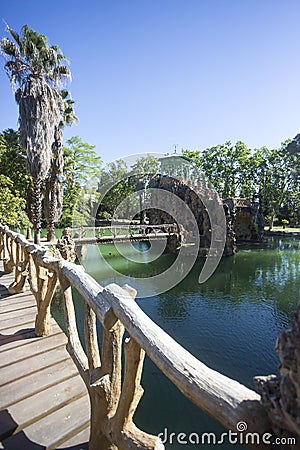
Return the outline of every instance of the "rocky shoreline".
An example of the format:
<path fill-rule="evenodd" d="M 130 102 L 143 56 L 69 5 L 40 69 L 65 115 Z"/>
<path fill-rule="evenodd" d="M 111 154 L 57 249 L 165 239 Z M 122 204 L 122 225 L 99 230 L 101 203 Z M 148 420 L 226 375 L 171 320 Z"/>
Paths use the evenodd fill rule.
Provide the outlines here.
<path fill-rule="evenodd" d="M 296 231 L 294 232 L 290 231 L 286 231 L 282 230 L 282 231 L 277 230 L 275 231 L 266 231 L 264 232 L 264 236 L 277 236 L 294 237 L 300 237 L 300 231 Z"/>

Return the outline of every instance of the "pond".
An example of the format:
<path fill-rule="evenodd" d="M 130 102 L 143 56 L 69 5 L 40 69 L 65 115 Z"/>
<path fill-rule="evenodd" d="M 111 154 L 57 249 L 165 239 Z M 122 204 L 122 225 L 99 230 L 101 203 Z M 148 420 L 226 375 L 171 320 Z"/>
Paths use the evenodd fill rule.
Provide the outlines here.
<path fill-rule="evenodd" d="M 137 298 L 138 304 L 155 322 L 195 356 L 210 367 L 244 384 L 253 389 L 252 378 L 257 375 L 265 375 L 278 372 L 278 358 L 274 349 L 277 336 L 282 329 L 287 327 L 293 316 L 293 312 L 299 300 L 300 284 L 299 274 L 300 266 L 300 241 L 294 238 L 275 238 L 270 237 L 264 243 L 240 246 L 239 251 L 235 256 L 222 259 L 216 271 L 208 281 L 201 285 L 197 281 L 204 261 L 198 260 L 186 278 L 167 292 L 147 298 Z M 146 358 L 142 382 L 145 392 L 135 416 L 135 421 L 138 426 L 149 433 L 158 434 L 168 429 L 168 436 L 173 433 L 199 434 L 213 432 L 220 436 L 225 429 L 185 398 L 178 390 L 156 367 L 150 360 Z M 164 253 L 158 260 L 143 264 L 131 262 L 116 251 L 109 245 L 101 245 L 101 251 L 112 267 L 128 277 L 128 284 L 134 285 L 133 276 L 150 276 L 170 265 L 175 256 Z M 85 262 L 86 270 L 103 285 L 113 282 L 118 283 L 118 277 L 99 265 L 99 249 L 95 246 L 89 246 Z M 212 445 L 179 444 L 174 437 L 173 444 L 166 443 L 166 448 L 171 450 L 203 448 L 210 449 Z M 82 300 L 75 292 L 75 299 L 79 326 L 82 330 L 83 314 Z M 55 297 L 52 310 L 55 317 L 61 324 L 61 302 Z M 146 249 L 147 244 L 136 244 L 141 252 Z M 221 448 L 233 448 L 232 445 L 224 443 Z M 241 445 L 235 445 L 234 448 L 246 448 Z"/>

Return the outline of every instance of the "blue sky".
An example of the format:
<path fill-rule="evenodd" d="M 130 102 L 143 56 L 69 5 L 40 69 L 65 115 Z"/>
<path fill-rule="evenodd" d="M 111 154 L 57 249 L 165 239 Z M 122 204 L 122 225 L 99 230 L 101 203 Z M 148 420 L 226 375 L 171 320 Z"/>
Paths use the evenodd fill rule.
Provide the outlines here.
<path fill-rule="evenodd" d="M 155 152 L 171 152 L 175 143 L 181 148 L 200 149 L 228 141 L 243 140 L 251 148 L 264 146 L 278 147 L 282 141 L 300 132 L 300 2 L 291 0 L 156 0 L 30 1 L 16 0 L 1 3 L 0 17 L 17 31 L 25 24 L 48 36 L 51 44 L 59 44 L 70 60 L 73 80 L 70 86 L 80 123 L 66 130 L 65 138 L 77 134 L 86 142 L 96 145 L 96 149 L 106 162 L 132 153 Z M 0 129 L 17 127 L 18 110 L 5 71 L 0 69 Z M 0 35 L 5 36 L 4 23 Z M 5 61 L 1 58 L 1 67 Z"/>

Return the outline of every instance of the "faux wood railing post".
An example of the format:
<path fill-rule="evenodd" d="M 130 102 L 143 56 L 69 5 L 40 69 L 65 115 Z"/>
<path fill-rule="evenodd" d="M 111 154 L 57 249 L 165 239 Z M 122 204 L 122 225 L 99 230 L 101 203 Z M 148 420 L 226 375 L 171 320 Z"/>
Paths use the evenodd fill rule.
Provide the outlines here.
<path fill-rule="evenodd" d="M 59 274 L 59 280 L 62 291 L 64 308 L 65 316 L 66 332 L 68 339 L 67 349 L 72 358 L 76 365 L 81 376 L 86 384 L 88 383 L 88 371 L 89 367 L 87 358 L 80 341 L 77 328 L 75 311 L 73 302 L 72 293 L 72 289 L 69 280 L 60 273 Z"/>
<path fill-rule="evenodd" d="M 133 417 L 144 391 L 140 384 L 142 373 L 145 353 L 133 338 L 127 338 L 124 345 L 125 355 L 125 371 L 122 392 L 113 422 L 114 439 L 120 446 L 120 448 L 131 448 L 134 439 L 137 448 L 146 450 L 150 448 L 155 448 L 157 438 L 149 435 L 138 429 L 133 422 Z"/>
<path fill-rule="evenodd" d="M 1 229 L 0 232 L 0 259 L 4 259 L 4 233 Z"/>
<path fill-rule="evenodd" d="M 17 255 L 15 271 L 15 278 L 14 282 L 10 285 L 8 289 L 11 294 L 19 293 L 24 292 L 25 288 L 25 284 L 28 276 L 29 254 L 26 248 L 22 247 L 20 243 L 17 243 Z"/>
<path fill-rule="evenodd" d="M 67 349 L 76 365 L 87 387 L 90 396 L 91 412 L 91 422 L 89 450 L 118 450 L 104 434 L 102 425 L 107 418 L 107 405 L 110 400 L 110 383 L 109 376 L 103 376 L 98 347 L 96 325 L 96 317 L 87 304 L 85 307 L 85 340 L 88 357 L 85 353 L 80 342 L 77 328 L 75 311 L 73 301 L 71 284 L 61 273 L 59 279 L 63 295 L 65 318 L 68 340 Z"/>
<path fill-rule="evenodd" d="M 58 270 L 60 283 L 63 295 L 68 342 L 67 348 L 79 371 L 88 389 L 91 407 L 91 422 L 89 446 L 89 450 L 156 450 L 164 448 L 159 439 L 155 436 L 148 435 L 137 428 L 133 423 L 133 416 L 143 392 L 140 384 L 144 355 L 139 345 L 132 339 L 125 344 L 125 373 L 122 387 L 122 356 L 124 325 L 107 309 L 107 319 L 102 320 L 103 327 L 101 353 L 100 357 L 98 345 L 96 316 L 85 298 L 85 338 L 86 354 L 84 351 L 78 335 L 75 312 L 73 302 L 71 285 L 68 279 Z M 135 299 L 136 291 L 126 286 L 122 291 L 128 298 Z M 79 277 L 84 286 L 86 276 L 83 271 Z"/>
<path fill-rule="evenodd" d="M 29 277 L 30 287 L 36 301 L 38 311 L 36 316 L 35 325 L 35 332 L 36 336 L 47 336 L 51 331 L 51 316 L 50 309 L 52 300 L 57 282 L 57 273 L 43 267 L 37 262 L 37 255 L 31 254 L 29 258 Z"/>
<path fill-rule="evenodd" d="M 114 416 L 120 395 L 121 389 L 121 359 L 122 339 L 124 332 L 124 326 L 118 321 L 109 329 L 103 329 L 102 342 L 101 367 L 98 374 L 92 371 L 90 373 L 90 384 L 88 387 L 91 405 L 91 426 L 89 446 L 89 450 L 96 450 L 100 449 L 107 450 L 117 450 L 115 443 L 110 438 L 111 431 L 110 428 L 110 418 Z"/>
<path fill-rule="evenodd" d="M 6 260 L 9 259 L 9 250 L 8 246 L 9 238 L 7 233 L 5 233 L 3 237 L 3 246 L 4 244 L 3 253 L 3 259 L 4 259 L 3 263 L 5 263 Z"/>
<path fill-rule="evenodd" d="M 5 236 L 5 245 L 7 252 L 6 257 L 3 262 L 4 270 L 7 274 L 13 272 L 14 268 L 14 254 L 15 248 L 13 239 L 6 233 Z"/>
<path fill-rule="evenodd" d="M 85 341 L 87 351 L 87 355 L 88 359 L 89 369 L 92 370 L 99 368 L 101 364 L 99 352 L 98 342 L 97 335 L 97 327 L 96 322 L 97 318 L 95 313 L 86 301 L 84 304 L 85 312 L 85 323 L 84 327 Z"/>
<path fill-rule="evenodd" d="M 127 450 L 132 449 L 146 450 L 163 449 L 164 447 L 159 439 L 140 430 L 133 424 L 133 416 L 143 393 L 140 383 L 144 357 L 144 352 L 134 340 L 130 339 L 125 342 L 125 369 L 123 386 L 121 382 L 122 368 L 122 344 L 124 332 L 124 325 L 117 319 L 110 328 L 103 328 L 102 343 L 101 365 L 99 369 L 90 371 L 90 384 L 88 388 L 91 404 L 91 431 L 89 445 L 89 450 Z M 137 292 L 126 285 L 123 289 L 124 294 L 134 300 Z M 96 326 L 94 323 L 93 330 L 94 335 Z M 86 314 L 90 310 L 86 308 Z M 91 352 L 92 347 L 89 346 Z"/>

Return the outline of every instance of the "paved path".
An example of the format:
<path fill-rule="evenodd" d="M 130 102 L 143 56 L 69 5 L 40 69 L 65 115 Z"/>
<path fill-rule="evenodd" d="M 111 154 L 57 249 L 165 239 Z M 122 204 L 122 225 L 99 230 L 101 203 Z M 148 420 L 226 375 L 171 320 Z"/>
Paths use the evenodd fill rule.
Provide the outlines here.
<path fill-rule="evenodd" d="M 2 262 L 0 260 L 0 442 L 0 449 L 29 450 L 54 449 L 87 450 L 89 434 L 89 400 L 86 388 L 74 364 L 65 348 L 66 342 L 66 336 L 53 319 L 52 335 L 42 338 L 34 337 L 34 324 L 36 312 L 35 300 L 31 292 L 11 295 L 7 289 L 13 279 L 13 274 L 4 274 Z"/>

